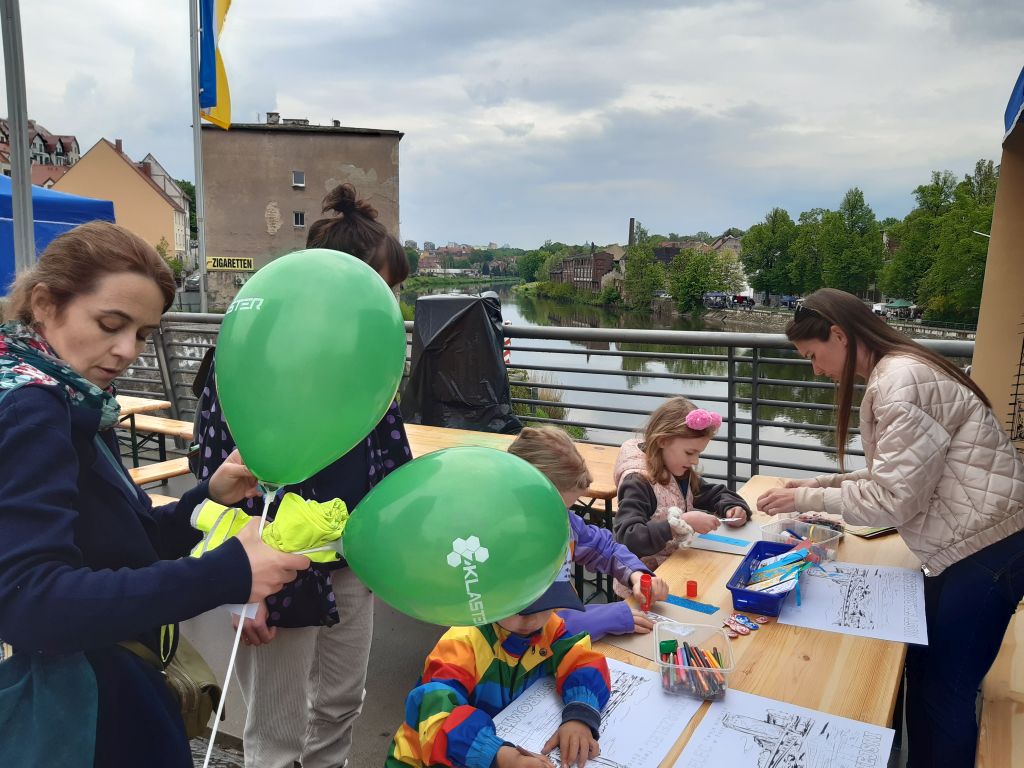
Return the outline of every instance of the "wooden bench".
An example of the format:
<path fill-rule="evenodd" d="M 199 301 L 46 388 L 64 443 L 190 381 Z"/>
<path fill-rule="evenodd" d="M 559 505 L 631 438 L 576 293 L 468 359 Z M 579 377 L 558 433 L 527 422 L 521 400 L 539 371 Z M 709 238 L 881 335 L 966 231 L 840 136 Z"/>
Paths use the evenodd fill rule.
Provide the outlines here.
<path fill-rule="evenodd" d="M 148 443 L 155 440 L 158 448 L 160 461 L 166 461 L 166 438 L 169 437 L 183 441 L 187 444 L 191 442 L 193 435 L 193 425 L 189 422 L 152 415 L 148 413 L 131 413 L 117 424 L 119 428 L 129 430 L 128 444 L 131 448 L 132 463 L 134 467 L 139 467 L 139 450 Z"/>
<path fill-rule="evenodd" d="M 170 478 L 188 474 L 190 471 L 187 456 L 166 461 L 129 469 L 129 473 L 136 484 L 142 486 L 156 482 L 162 482 Z"/>
<path fill-rule="evenodd" d="M 996 660 L 983 682 L 981 716 L 976 765 L 991 768 L 1024 765 L 1024 617 L 1019 610 L 1011 621 Z"/>

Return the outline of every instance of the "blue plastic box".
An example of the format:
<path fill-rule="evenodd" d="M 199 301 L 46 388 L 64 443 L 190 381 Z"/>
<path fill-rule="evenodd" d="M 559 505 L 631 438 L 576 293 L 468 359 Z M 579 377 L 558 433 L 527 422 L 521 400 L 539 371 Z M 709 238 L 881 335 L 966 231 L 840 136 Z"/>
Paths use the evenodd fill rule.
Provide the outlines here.
<path fill-rule="evenodd" d="M 789 594 L 768 594 L 744 588 L 756 564 L 765 559 L 788 552 L 792 549 L 792 545 L 759 540 L 751 549 L 727 583 L 727 587 L 732 594 L 734 610 L 776 617 L 780 614 L 782 606 Z"/>

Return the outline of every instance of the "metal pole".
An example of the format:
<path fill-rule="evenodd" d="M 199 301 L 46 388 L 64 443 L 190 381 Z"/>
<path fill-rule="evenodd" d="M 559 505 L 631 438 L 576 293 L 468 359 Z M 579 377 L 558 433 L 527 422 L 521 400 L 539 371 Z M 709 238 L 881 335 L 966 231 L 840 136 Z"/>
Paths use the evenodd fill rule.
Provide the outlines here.
<path fill-rule="evenodd" d="M 735 488 L 737 481 L 737 444 L 738 432 L 736 402 L 736 379 L 737 375 L 735 347 L 729 346 L 728 351 L 728 394 L 727 417 L 728 426 L 727 435 L 727 475 L 730 486 Z"/>
<path fill-rule="evenodd" d="M 751 388 L 751 411 L 750 475 L 753 476 L 759 474 L 760 468 L 760 428 L 758 424 L 759 418 L 760 382 L 760 350 L 756 347 L 752 349 Z"/>
<path fill-rule="evenodd" d="M 11 135 L 12 211 L 16 274 L 20 274 L 34 265 L 36 258 L 31 190 L 31 170 L 28 139 L 28 121 L 24 63 L 19 6 L 18 0 L 0 0 L 2 4 L 2 30 L 8 108 L 8 119 Z M 6 292 L 6 286 L 0 286 L 0 292 Z"/>
<path fill-rule="evenodd" d="M 197 0 L 188 0 L 190 13 L 190 43 L 193 137 L 195 177 L 194 181 L 198 243 L 198 264 L 200 275 L 200 311 L 205 314 L 208 310 L 206 258 L 205 217 L 201 123 L 199 101 L 199 25 Z"/>

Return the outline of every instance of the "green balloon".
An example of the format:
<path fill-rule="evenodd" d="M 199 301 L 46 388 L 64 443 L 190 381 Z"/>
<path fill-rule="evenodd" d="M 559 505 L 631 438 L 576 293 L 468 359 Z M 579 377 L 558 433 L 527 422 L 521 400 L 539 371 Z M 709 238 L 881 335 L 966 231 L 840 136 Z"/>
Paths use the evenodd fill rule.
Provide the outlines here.
<path fill-rule="evenodd" d="M 568 515 L 561 496 L 548 479 L 532 465 L 506 452 L 480 447 L 459 447 L 433 452 L 402 466 L 373 488 L 353 512 L 343 537 L 344 554 L 351 568 L 366 586 L 394 608 L 416 618 L 441 625 L 481 625 L 512 616 L 538 598 L 551 585 L 566 559 L 569 543 Z"/>
<path fill-rule="evenodd" d="M 229 428 L 247 466 L 263 482 L 284 485 L 302 482 L 347 452 L 369 434 L 389 408 L 400 383 L 405 364 L 406 336 L 399 306 L 387 284 L 370 266 L 350 255 L 327 249 L 310 249 L 286 255 L 262 268 L 245 284 L 227 310 L 217 344 L 216 379 L 219 399 Z"/>

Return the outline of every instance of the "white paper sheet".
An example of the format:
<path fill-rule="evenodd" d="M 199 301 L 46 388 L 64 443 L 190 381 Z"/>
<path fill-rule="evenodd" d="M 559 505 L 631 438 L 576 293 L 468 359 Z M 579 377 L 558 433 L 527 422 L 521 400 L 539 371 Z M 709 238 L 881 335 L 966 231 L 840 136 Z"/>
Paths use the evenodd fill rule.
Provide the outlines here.
<path fill-rule="evenodd" d="M 923 576 L 920 570 L 892 567 L 835 562 L 823 566 L 828 575 L 817 569 L 808 569 L 800 579 L 801 605 L 796 605 L 795 593 L 791 593 L 784 604 L 778 622 L 784 624 L 887 640 L 927 645 Z"/>
<path fill-rule="evenodd" d="M 893 730 L 730 689 L 724 700 L 712 703 L 675 764 L 675 768 L 878 768 L 887 767 L 894 735 Z"/>
<path fill-rule="evenodd" d="M 670 604 L 666 602 L 656 602 L 645 615 L 655 624 L 666 621 L 694 624 L 708 624 L 717 625 L 724 615 L 720 612 L 716 614 L 706 614 Z M 653 631 L 647 634 L 607 635 L 601 641 L 654 661 L 658 660 L 654 642 L 654 636 Z"/>
<path fill-rule="evenodd" d="M 689 546 L 693 548 L 739 555 L 746 555 L 754 544 L 761 540 L 761 526 L 754 522 L 749 521 L 742 527 L 732 527 L 723 523 L 712 534 L 694 536 Z M 732 542 L 724 541 L 720 539 L 734 540 Z"/>
<path fill-rule="evenodd" d="M 587 762 L 589 768 L 657 768 L 700 706 L 700 701 L 663 692 L 658 673 L 608 659 L 612 685 L 611 697 L 603 713 L 600 739 L 601 755 L 597 760 Z M 535 752 L 539 751 L 561 723 L 562 703 L 556 692 L 554 678 L 545 678 L 537 682 L 494 718 L 497 733 L 501 738 Z"/>

